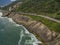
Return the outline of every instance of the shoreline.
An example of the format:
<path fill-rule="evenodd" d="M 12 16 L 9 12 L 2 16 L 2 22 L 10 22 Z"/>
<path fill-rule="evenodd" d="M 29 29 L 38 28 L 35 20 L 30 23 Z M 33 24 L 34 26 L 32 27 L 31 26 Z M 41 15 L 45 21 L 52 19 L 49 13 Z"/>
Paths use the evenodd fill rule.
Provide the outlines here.
<path fill-rule="evenodd" d="M 30 34 L 32 36 L 31 39 L 33 37 L 35 40 L 34 45 L 35 43 L 39 44 L 40 43 L 41 44 L 41 42 L 40 42 L 39 41 L 35 36 L 35 35 L 29 32 L 23 25 L 19 24 L 18 24 L 11 18 L 5 17 L 1 17 L 4 18 L 8 18 L 9 21 L 15 24 L 17 25 L 15 26 L 22 26 L 23 28 L 24 30 L 25 28 L 25 33 L 28 34 Z M 19 39 L 18 43 L 20 41 Z M 0 13 L 2 15 L 0 17 L 3 15 Z M 26 33 L 26 31 L 27 31 L 27 32 Z M 37 42 L 36 43 L 36 41 L 37 41 Z"/>
<path fill-rule="evenodd" d="M 29 32 L 35 35 L 35 36 L 38 40 L 42 41 L 43 44 L 41 45 L 55 45 L 57 43 L 55 39 L 55 36 L 58 35 L 59 35 L 59 34 L 53 31 L 52 31 L 45 26 L 45 25 L 40 22 L 34 20 L 27 16 L 23 16 L 20 14 L 16 14 L 12 12 L 12 13 L 7 16 L 8 15 L 3 15 L 3 17 L 5 17 L 12 18 L 14 22 L 18 23 L 16 24 L 22 24 L 25 28 L 26 26 L 26 30 L 27 28 Z M 38 31 L 37 32 L 37 30 L 38 30 Z M 52 36 L 53 36 L 53 37 L 52 38 Z M 60 38 L 60 37 L 59 36 L 59 38 Z M 52 41 L 52 39 L 53 39 L 53 40 Z"/>
<path fill-rule="evenodd" d="M 10 17 L 10 21 L 16 24 L 16 26 L 22 26 L 25 30 L 25 33 L 28 34 L 33 34 L 30 36 L 33 36 L 33 37 L 37 42 L 38 43 L 42 44 L 43 43 L 39 40 L 37 39 L 39 38 L 34 35 L 37 35 L 31 32 L 27 30 L 29 29 L 26 29 L 26 27 L 21 24 L 17 23 L 11 18 Z M 8 17 L 7 16 L 7 18 L 8 18 Z"/>
<path fill-rule="evenodd" d="M 26 25 L 24 25 L 21 23 L 16 22 L 14 19 L 12 19 L 15 23 L 22 26 L 26 29 L 27 29 L 28 32 L 34 35 L 39 42 L 37 43 L 40 45 L 46 45 L 42 42 L 41 38 L 38 37 L 40 36 L 38 36 L 33 32 L 30 31 L 30 29 L 28 29 Z M 8 16 L 8 18 L 9 18 L 9 17 Z"/>

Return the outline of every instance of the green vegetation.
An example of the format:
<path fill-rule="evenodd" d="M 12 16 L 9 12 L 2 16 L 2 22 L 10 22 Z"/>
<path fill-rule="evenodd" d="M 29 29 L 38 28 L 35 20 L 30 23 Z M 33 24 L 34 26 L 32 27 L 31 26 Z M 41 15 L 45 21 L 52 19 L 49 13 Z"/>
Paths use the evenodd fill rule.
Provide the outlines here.
<path fill-rule="evenodd" d="M 43 14 L 43 15 L 46 15 L 60 20 L 60 14 L 59 14 L 60 13 L 60 1 L 59 0 L 30 0 L 24 3 L 22 5 L 20 5 L 20 7 L 17 9 L 17 11 L 22 11 L 22 12 L 31 12 L 31 13 Z M 59 14 L 59 15 L 58 14 Z"/>
<path fill-rule="evenodd" d="M 35 13 L 44 15 L 49 16 L 53 18 L 59 19 L 60 21 L 60 0 L 29 0 L 29 1 L 22 3 L 18 9 L 16 10 L 19 11 L 30 13 Z M 43 23 L 52 30 L 59 32 L 60 32 L 60 23 L 54 22 L 45 18 L 39 17 L 40 16 L 36 16 L 26 15 L 29 16 L 35 20 L 39 21 Z"/>
<path fill-rule="evenodd" d="M 53 30 L 60 33 L 60 23 L 54 22 L 45 18 L 37 16 L 27 15 L 24 16 L 28 16 L 37 21 L 39 21 L 46 25 L 49 29 Z"/>

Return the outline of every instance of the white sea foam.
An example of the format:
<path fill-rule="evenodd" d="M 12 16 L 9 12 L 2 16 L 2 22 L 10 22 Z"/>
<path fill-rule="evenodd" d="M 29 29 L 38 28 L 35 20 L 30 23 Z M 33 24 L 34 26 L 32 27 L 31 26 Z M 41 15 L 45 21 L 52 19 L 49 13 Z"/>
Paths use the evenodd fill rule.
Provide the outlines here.
<path fill-rule="evenodd" d="M 39 42 L 41 45 L 42 42 L 37 39 L 32 33 L 31 35 L 31 39 L 34 40 L 33 45 L 38 45 Z"/>
<path fill-rule="evenodd" d="M 0 18 L 3 14 L 2 11 L 1 13 L 0 11 Z"/>
<path fill-rule="evenodd" d="M 30 32 L 23 26 L 22 26 L 25 30 L 26 35 L 27 34 L 30 34 Z"/>
<path fill-rule="evenodd" d="M 14 22 L 12 18 L 8 18 L 9 20 L 9 22 L 15 23 L 15 27 L 16 26 L 21 26 L 23 25 L 16 24 L 16 22 Z"/>
<path fill-rule="evenodd" d="M 20 38 L 18 42 L 18 45 L 22 45 L 20 44 L 23 36 L 24 36 L 23 31 L 21 31 L 20 36 Z"/>
<path fill-rule="evenodd" d="M 15 0 L 10 0 L 13 1 L 17 1 Z"/>
<path fill-rule="evenodd" d="M 16 23 L 11 19 L 13 18 L 8 18 L 9 22 Z"/>
<path fill-rule="evenodd" d="M 20 26 L 22 25 L 16 24 L 16 26 Z"/>

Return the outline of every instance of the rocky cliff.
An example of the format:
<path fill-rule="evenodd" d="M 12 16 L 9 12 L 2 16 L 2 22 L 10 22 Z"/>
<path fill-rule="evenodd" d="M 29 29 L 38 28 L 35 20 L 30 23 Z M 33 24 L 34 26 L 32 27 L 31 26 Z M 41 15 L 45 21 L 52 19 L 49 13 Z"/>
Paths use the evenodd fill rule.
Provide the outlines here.
<path fill-rule="evenodd" d="M 6 16 L 13 19 L 16 23 L 24 25 L 28 30 L 36 35 L 37 35 L 38 38 L 41 39 L 42 42 L 46 45 L 60 45 L 60 34 L 56 32 L 52 31 L 46 26 L 42 23 L 34 20 L 31 18 L 27 16 L 24 16 L 20 14 L 16 14 L 15 12 L 10 13 L 12 14 L 7 13 L 4 15 L 2 16 Z M 8 16 L 8 14 L 9 14 L 9 15 Z"/>

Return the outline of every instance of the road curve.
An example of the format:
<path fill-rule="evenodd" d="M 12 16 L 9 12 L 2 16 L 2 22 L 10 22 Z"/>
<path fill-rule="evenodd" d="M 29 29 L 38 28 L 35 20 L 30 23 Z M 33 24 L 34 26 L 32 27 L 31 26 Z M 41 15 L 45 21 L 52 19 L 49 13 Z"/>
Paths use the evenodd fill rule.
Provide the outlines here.
<path fill-rule="evenodd" d="M 50 20 L 55 22 L 60 23 L 60 20 L 55 19 L 47 16 L 35 14 L 33 13 L 26 13 L 20 12 L 18 13 L 25 14 L 36 16 L 39 16 Z"/>

